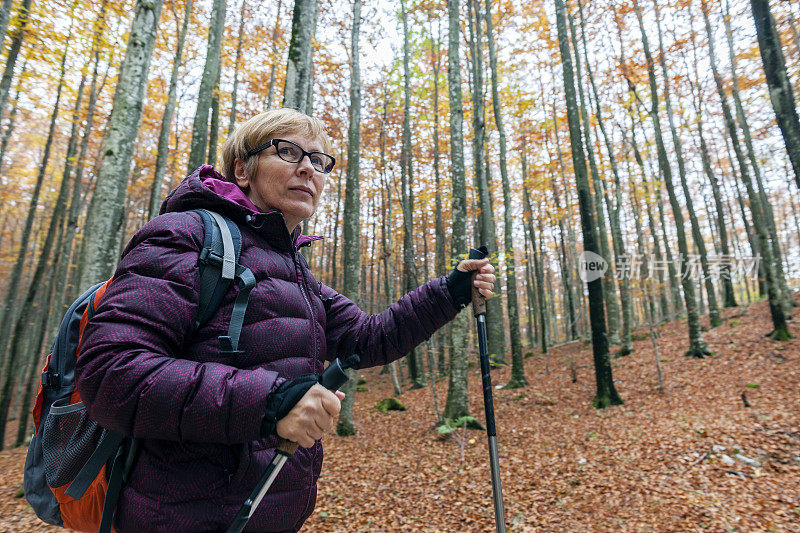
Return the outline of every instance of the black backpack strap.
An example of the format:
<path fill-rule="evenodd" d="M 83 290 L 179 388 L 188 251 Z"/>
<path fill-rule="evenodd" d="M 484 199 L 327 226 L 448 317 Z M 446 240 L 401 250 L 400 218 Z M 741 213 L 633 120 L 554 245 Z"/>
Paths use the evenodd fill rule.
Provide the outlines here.
<path fill-rule="evenodd" d="M 126 462 L 126 457 L 129 447 L 125 445 L 118 447 L 112 467 L 102 511 L 101 520 L 97 533 L 110 533 L 112 524 L 113 517 L 123 483 L 123 479 Z"/>
<path fill-rule="evenodd" d="M 230 282 L 235 278 L 235 271 L 241 249 L 241 235 L 236 224 L 213 212 L 203 209 L 193 211 L 200 215 L 204 226 L 204 243 L 199 257 L 200 273 L 199 307 L 197 320 L 195 326 L 199 327 L 210 320 L 230 286 Z"/>
<path fill-rule="evenodd" d="M 66 491 L 66 495 L 74 499 L 80 499 L 91 484 L 95 480 L 101 469 L 119 450 L 125 436 L 119 432 L 106 430 L 93 453 L 75 477 Z"/>
<path fill-rule="evenodd" d="M 227 335 L 218 337 L 222 354 L 233 355 L 239 353 L 238 344 L 251 291 L 255 286 L 256 280 L 251 271 L 238 263 L 242 240 L 240 230 L 234 222 L 215 212 L 203 209 L 194 210 L 202 217 L 204 225 L 204 246 L 201 252 L 199 262 L 201 266 L 201 283 L 197 327 L 210 320 L 228 289 L 232 280 L 236 279 L 239 290 L 234 304 Z"/>

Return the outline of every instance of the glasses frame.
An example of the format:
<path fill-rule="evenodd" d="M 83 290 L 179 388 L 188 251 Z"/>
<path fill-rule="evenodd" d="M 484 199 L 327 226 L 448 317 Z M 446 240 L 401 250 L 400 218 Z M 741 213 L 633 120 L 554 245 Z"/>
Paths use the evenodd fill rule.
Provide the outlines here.
<path fill-rule="evenodd" d="M 286 139 L 274 138 L 248 151 L 246 155 L 249 157 L 258 153 L 270 147 L 275 146 L 276 148 L 276 155 L 282 160 L 291 163 L 298 163 L 303 160 L 304 157 L 308 156 L 313 168 L 317 171 L 326 174 L 330 173 L 334 168 L 336 161 L 334 157 L 324 152 L 318 151 L 307 151 L 297 144 Z M 302 154 L 300 158 L 296 161 L 287 160 L 282 156 L 278 150 L 278 143 L 281 142 L 288 143 L 298 148 Z M 330 166 L 328 170 L 317 168 L 310 157 L 315 154 L 320 154 L 330 158 L 331 162 Z"/>

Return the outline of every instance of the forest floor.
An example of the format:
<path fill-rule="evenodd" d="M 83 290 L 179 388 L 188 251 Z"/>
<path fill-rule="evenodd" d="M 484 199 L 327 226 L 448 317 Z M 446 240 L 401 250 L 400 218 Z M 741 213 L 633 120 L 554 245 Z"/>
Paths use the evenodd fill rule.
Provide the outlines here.
<path fill-rule="evenodd" d="M 800 319 L 789 324 L 795 339 L 778 344 L 763 336 L 771 329 L 766 301 L 748 307 L 726 310 L 724 325 L 706 332 L 704 337 L 717 356 L 704 359 L 687 359 L 686 319 L 664 324 L 658 343 L 665 390 L 658 393 L 654 352 L 645 329 L 638 331 L 634 354 L 613 360 L 614 379 L 625 404 L 598 411 L 590 405 L 596 390 L 590 345 L 580 342 L 553 349 L 547 358 L 538 352 L 525 359 L 528 387 L 514 390 L 494 389 L 494 398 L 506 522 L 510 531 L 800 531 Z M 437 435 L 431 389 L 407 390 L 399 398 L 409 410 L 379 413 L 373 405 L 393 393 L 389 377 L 374 369 L 362 372 L 365 391 L 358 393 L 354 414 L 359 434 L 348 438 L 326 437 L 326 455 L 316 509 L 303 530 L 316 532 L 395 531 L 494 531 L 494 520 L 486 432 L 466 430 L 444 440 Z M 0 452 L 0 531 L 45 531 L 23 498 L 15 497 L 21 483 L 25 449 Z M 470 372 L 471 412 L 480 420 L 484 419 L 478 368 Z M 492 371 L 495 386 L 508 382 L 510 367 Z M 435 384 L 441 406 L 446 398 L 447 380 Z M 577 382 L 572 382 L 569 359 L 576 360 Z"/>

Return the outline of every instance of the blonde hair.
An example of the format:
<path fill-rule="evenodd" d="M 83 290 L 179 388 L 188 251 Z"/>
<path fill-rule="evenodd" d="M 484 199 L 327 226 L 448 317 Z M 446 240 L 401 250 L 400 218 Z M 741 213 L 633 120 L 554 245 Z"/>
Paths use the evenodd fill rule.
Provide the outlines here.
<path fill-rule="evenodd" d="M 318 119 L 289 108 L 280 108 L 266 111 L 252 117 L 241 124 L 232 132 L 222 147 L 223 173 L 227 180 L 236 183 L 235 170 L 235 159 L 242 159 L 245 164 L 245 170 L 248 176 L 253 176 L 258 158 L 246 156 L 248 151 L 268 141 L 281 135 L 294 134 L 310 137 L 321 141 L 324 151 L 328 153 L 332 152 L 332 144 L 322 122 Z"/>

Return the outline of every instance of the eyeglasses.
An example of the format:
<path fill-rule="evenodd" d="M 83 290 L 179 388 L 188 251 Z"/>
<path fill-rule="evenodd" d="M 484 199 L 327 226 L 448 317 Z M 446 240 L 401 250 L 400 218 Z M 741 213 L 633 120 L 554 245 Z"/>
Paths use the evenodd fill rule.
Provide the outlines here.
<path fill-rule="evenodd" d="M 273 139 L 247 152 L 248 157 L 256 154 L 272 146 L 275 146 L 277 155 L 284 161 L 292 163 L 298 163 L 307 155 L 312 165 L 315 170 L 326 174 L 331 172 L 335 164 L 335 158 L 323 152 L 316 151 L 308 152 L 295 143 L 284 139 Z"/>

